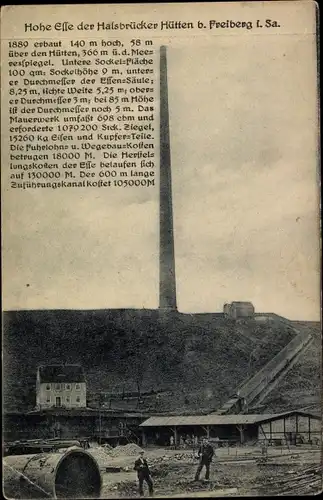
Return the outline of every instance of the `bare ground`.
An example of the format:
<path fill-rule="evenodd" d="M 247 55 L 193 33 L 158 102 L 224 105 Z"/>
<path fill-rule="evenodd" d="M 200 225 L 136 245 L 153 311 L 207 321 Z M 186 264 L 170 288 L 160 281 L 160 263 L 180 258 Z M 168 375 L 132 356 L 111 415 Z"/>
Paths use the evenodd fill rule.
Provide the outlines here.
<path fill-rule="evenodd" d="M 211 467 L 210 481 L 205 481 L 202 473 L 200 481 L 194 482 L 194 476 L 198 463 L 191 450 L 167 450 L 159 448 L 147 449 L 146 456 L 150 467 L 155 489 L 155 497 L 193 497 L 256 496 L 299 495 L 303 493 L 309 495 L 316 494 L 322 491 L 322 470 L 320 449 L 303 446 L 290 449 L 275 447 L 269 448 L 267 460 L 263 462 L 260 447 L 239 447 L 228 450 L 224 449 L 217 450 L 217 456 Z M 97 453 L 97 460 L 101 470 L 102 482 L 101 499 L 110 498 L 139 498 L 136 474 L 133 467 L 136 456 L 106 457 Z M 14 477 L 8 470 L 4 486 L 5 498 L 24 499 L 44 498 L 43 492 L 27 483 L 21 484 L 18 477 Z M 120 472 L 106 472 L 106 467 L 114 468 Z M 145 485 L 145 496 L 149 495 Z"/>
<path fill-rule="evenodd" d="M 205 481 L 202 473 L 200 482 L 194 482 L 194 477 L 197 466 L 197 462 L 190 451 L 180 452 L 157 449 L 148 451 L 147 456 L 154 483 L 155 497 L 174 496 L 210 496 L 265 496 L 277 493 L 277 488 L 287 492 L 296 485 L 307 488 L 309 494 L 318 493 L 321 489 L 320 476 L 310 470 L 309 477 L 304 477 L 304 471 L 318 466 L 321 460 L 320 450 L 303 449 L 287 450 L 282 448 L 269 450 L 268 460 L 264 463 L 261 462 L 261 452 L 259 448 L 240 449 L 228 456 L 227 451 L 219 450 L 218 455 L 211 468 L 211 476 L 210 481 Z M 123 471 L 115 474 L 103 473 L 103 485 L 101 498 L 133 498 L 139 496 L 136 475 L 132 469 L 133 465 L 127 456 L 122 459 L 118 459 Z M 144 496 L 148 496 L 147 488 Z M 129 471 L 124 471 L 127 466 Z"/>

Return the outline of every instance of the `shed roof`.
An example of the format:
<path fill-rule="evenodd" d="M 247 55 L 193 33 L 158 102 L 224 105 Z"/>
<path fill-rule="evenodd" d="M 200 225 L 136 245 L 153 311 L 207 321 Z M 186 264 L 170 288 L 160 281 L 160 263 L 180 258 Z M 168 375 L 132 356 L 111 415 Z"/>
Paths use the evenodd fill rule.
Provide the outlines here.
<path fill-rule="evenodd" d="M 211 425 L 250 424 L 255 423 L 266 415 L 202 415 L 200 416 L 183 416 L 161 417 L 151 417 L 140 425 L 144 427 L 157 426 L 186 426 L 203 425 L 201 426 Z"/>
<path fill-rule="evenodd" d="M 250 306 L 254 307 L 252 302 L 246 301 L 232 301 L 231 304 L 242 306 Z"/>
<path fill-rule="evenodd" d="M 235 415 L 218 415 L 212 414 L 208 415 L 192 416 L 151 417 L 142 423 L 140 427 L 149 427 L 180 426 L 192 426 L 223 425 L 249 425 L 281 418 L 288 415 L 297 413 L 312 417 L 317 419 L 317 416 L 307 413 L 291 411 L 279 414 L 249 414 L 245 415 L 241 414 Z"/>
<path fill-rule="evenodd" d="M 73 364 L 65 365 L 60 365 L 45 365 L 38 368 L 39 370 L 40 382 L 45 383 L 60 382 L 81 383 L 85 382 L 85 377 L 83 369 L 80 365 L 71 365 Z"/>
<path fill-rule="evenodd" d="M 29 416 L 46 416 L 51 415 L 62 416 L 67 418 L 80 417 L 85 417 L 89 416 L 96 417 L 100 416 L 106 418 L 112 419 L 129 418 L 133 419 L 135 418 L 142 421 L 148 418 L 148 415 L 144 415 L 139 413 L 131 413 L 120 411 L 111 410 L 107 410 L 96 408 L 83 407 L 75 408 L 53 407 L 41 409 L 35 409 L 28 412 L 24 414 L 18 413 L 11 413 L 10 415 L 19 417 L 24 415 Z"/>

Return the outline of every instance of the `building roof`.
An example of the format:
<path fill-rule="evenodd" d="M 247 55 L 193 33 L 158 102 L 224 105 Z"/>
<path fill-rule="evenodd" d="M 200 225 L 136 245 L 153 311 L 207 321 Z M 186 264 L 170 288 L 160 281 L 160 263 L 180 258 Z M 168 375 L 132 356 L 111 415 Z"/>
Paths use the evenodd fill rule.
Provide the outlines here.
<path fill-rule="evenodd" d="M 255 424 L 278 419 L 296 413 L 302 415 L 309 416 L 316 419 L 320 419 L 317 416 L 309 413 L 293 411 L 277 414 L 249 414 L 245 415 L 241 414 L 235 415 L 217 415 L 213 414 L 207 415 L 185 416 L 159 417 L 151 417 L 140 425 L 143 427 L 153 427 L 176 426 L 192 426 L 223 425 L 248 425 Z"/>
<path fill-rule="evenodd" d="M 82 407 L 75 408 L 53 407 L 41 409 L 35 409 L 30 411 L 26 413 L 14 412 L 9 412 L 5 414 L 8 416 L 46 416 L 50 415 L 61 416 L 69 418 L 78 417 L 97 417 L 99 416 L 113 419 L 114 418 L 118 419 L 122 418 L 137 419 L 143 421 L 148 418 L 148 414 L 145 414 L 133 412 L 128 412 L 112 410 L 108 410 L 96 408 Z"/>
<path fill-rule="evenodd" d="M 231 304 L 240 305 L 251 305 L 253 306 L 252 302 L 248 301 L 232 301 Z"/>
<path fill-rule="evenodd" d="M 157 426 L 181 426 L 200 425 L 204 426 L 209 425 L 222 425 L 256 423 L 263 415 L 203 415 L 199 416 L 183 416 L 161 417 L 151 417 L 146 421 L 140 425 L 144 427 Z"/>
<path fill-rule="evenodd" d="M 46 365 L 38 367 L 39 371 L 40 381 L 42 383 L 51 383 L 55 382 L 60 383 L 81 383 L 85 382 L 85 376 L 82 367 L 79 365 L 69 365 Z"/>

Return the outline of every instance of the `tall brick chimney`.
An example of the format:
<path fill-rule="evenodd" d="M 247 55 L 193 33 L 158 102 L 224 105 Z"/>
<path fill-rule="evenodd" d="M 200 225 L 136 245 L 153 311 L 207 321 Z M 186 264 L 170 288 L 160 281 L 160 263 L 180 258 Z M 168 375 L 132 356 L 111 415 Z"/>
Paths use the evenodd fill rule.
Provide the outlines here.
<path fill-rule="evenodd" d="M 167 54 L 166 47 L 162 46 L 160 49 L 160 265 L 159 288 L 159 309 L 168 310 L 177 310 L 174 244 L 173 216 L 172 197 L 171 164 L 169 126 L 168 93 L 167 70 Z"/>

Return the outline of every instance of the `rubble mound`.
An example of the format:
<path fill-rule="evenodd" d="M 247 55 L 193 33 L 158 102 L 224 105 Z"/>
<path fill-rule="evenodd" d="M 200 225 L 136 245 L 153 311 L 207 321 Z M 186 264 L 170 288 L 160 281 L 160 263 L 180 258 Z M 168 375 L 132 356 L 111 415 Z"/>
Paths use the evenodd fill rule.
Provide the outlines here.
<path fill-rule="evenodd" d="M 100 446 L 105 449 L 106 452 L 110 452 L 108 451 L 113 449 L 113 447 L 107 443 L 103 444 Z"/>
<path fill-rule="evenodd" d="M 111 460 L 109 460 L 110 454 L 110 449 L 101 446 L 93 448 L 90 448 L 87 450 L 93 457 L 97 462 L 100 468 L 104 468 L 108 467 L 111 463 Z"/>
<path fill-rule="evenodd" d="M 120 445 L 111 450 L 109 454 L 114 457 L 125 455 L 131 456 L 135 456 L 139 454 L 140 451 L 144 451 L 137 444 L 133 443 L 129 443 L 125 445 Z"/>

